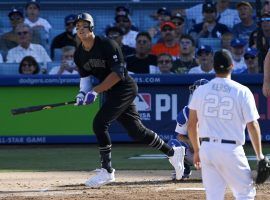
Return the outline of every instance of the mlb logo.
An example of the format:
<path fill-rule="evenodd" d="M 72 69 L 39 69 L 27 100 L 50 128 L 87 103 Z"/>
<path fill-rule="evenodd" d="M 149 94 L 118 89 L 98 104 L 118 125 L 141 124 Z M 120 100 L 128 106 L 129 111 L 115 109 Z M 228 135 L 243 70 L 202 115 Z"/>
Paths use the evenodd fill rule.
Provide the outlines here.
<path fill-rule="evenodd" d="M 136 97 L 134 101 L 137 107 L 138 111 L 151 111 L 151 94 L 147 93 L 139 93 Z"/>

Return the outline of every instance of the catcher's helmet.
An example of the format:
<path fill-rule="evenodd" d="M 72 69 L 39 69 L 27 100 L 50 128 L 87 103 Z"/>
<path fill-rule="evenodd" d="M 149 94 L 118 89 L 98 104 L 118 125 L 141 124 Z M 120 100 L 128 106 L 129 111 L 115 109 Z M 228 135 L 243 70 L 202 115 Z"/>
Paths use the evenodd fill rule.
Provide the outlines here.
<path fill-rule="evenodd" d="M 94 28 L 94 21 L 92 17 L 89 13 L 81 13 L 77 15 L 75 20 L 74 22 L 75 26 L 76 24 L 79 20 L 81 20 L 89 22 L 89 28 L 91 32 Z"/>
<path fill-rule="evenodd" d="M 190 86 L 189 85 L 190 94 L 192 94 L 196 88 L 197 88 L 201 85 L 203 85 L 209 82 L 208 80 L 204 79 L 200 79 L 196 81 Z"/>

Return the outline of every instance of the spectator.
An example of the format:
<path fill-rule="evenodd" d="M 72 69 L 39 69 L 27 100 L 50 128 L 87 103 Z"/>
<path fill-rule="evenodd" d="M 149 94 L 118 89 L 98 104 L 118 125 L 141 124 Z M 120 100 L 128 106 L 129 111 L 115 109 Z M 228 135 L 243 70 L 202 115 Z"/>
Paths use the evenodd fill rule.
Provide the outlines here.
<path fill-rule="evenodd" d="M 26 17 L 24 23 L 29 25 L 32 29 L 35 35 L 36 33 L 38 38 L 39 36 L 41 39 L 41 43 L 38 44 L 42 44 L 46 49 L 49 41 L 49 34 L 50 30 L 52 27 L 48 21 L 46 19 L 39 17 L 40 11 L 40 5 L 38 1 L 39 0 L 29 0 L 26 5 L 25 7 L 26 13 Z M 33 38 L 35 40 L 36 40 L 34 36 Z"/>
<path fill-rule="evenodd" d="M 18 37 L 15 31 L 16 26 L 21 23 L 23 23 L 24 19 L 23 12 L 20 10 L 16 8 L 12 8 L 8 15 L 10 24 L 11 24 L 12 30 L 2 35 L 0 41 L 0 48 L 5 54 L 12 48 L 16 47 L 18 44 Z"/>
<path fill-rule="evenodd" d="M 66 46 L 62 48 L 62 58 L 61 65 L 57 67 L 52 68 L 49 72 L 50 75 L 73 75 L 78 74 L 78 70 L 76 65 L 74 62 L 73 55 L 74 57 L 75 47 L 73 46 Z"/>
<path fill-rule="evenodd" d="M 56 36 L 53 40 L 51 46 L 51 57 L 54 61 L 54 50 L 57 48 L 61 48 L 65 46 L 74 46 L 76 47 L 75 35 L 73 34 L 73 30 L 75 26 L 74 27 L 74 23 L 76 16 L 77 15 L 71 14 L 67 16 L 66 16 L 64 20 L 65 26 L 65 32 L 62 33 Z"/>
<path fill-rule="evenodd" d="M 195 42 L 193 38 L 189 35 L 182 35 L 181 39 L 180 40 L 180 49 L 181 53 L 180 57 L 173 62 L 173 68 L 172 70 L 173 72 L 178 74 L 187 73 L 192 67 L 197 66 L 199 65 L 194 57 L 195 55 Z"/>
<path fill-rule="evenodd" d="M 212 50 L 211 46 L 205 45 L 204 46 L 200 46 L 197 52 L 197 54 L 199 62 L 200 65 L 192 68 L 190 70 L 188 73 L 191 74 L 204 74 L 215 73 L 214 69 L 213 68 L 213 58 L 214 54 L 213 53 L 213 48 Z"/>
<path fill-rule="evenodd" d="M 199 38 L 221 38 L 222 34 L 223 34 L 230 31 L 229 30 L 227 26 L 218 22 L 216 22 L 216 19 L 217 13 L 215 5 L 211 3 L 207 3 L 203 4 L 203 9 L 202 9 L 204 20 L 202 23 L 196 24 L 193 27 L 190 31 L 190 33 L 197 42 Z"/>
<path fill-rule="evenodd" d="M 217 13 L 216 18 L 216 22 L 223 24 L 225 24 L 230 30 L 236 24 L 240 22 L 240 20 L 237 11 L 229 8 L 230 4 L 230 0 L 217 0 L 217 2 L 215 5 L 215 6 Z M 199 4 L 195 6 L 185 10 L 185 13 L 188 20 L 192 20 L 196 24 L 203 22 L 203 15 L 201 14 L 203 9 L 203 4 Z"/>
<path fill-rule="evenodd" d="M 225 32 L 227 33 L 222 34 L 221 39 L 221 49 L 228 49 L 226 50 L 231 51 L 231 42 L 233 38 L 234 38 L 233 33 L 229 32 Z"/>
<path fill-rule="evenodd" d="M 173 14 L 171 18 L 171 21 L 175 24 L 176 28 L 175 32 L 179 42 L 180 42 L 181 37 L 185 32 L 184 27 L 185 29 L 185 21 L 184 17 L 181 15 L 182 14 L 178 12 L 178 13 Z"/>
<path fill-rule="evenodd" d="M 127 45 L 125 45 L 122 43 L 124 32 L 119 27 L 113 26 L 111 27 L 107 27 L 106 31 L 106 36 L 111 39 L 117 42 L 119 46 L 120 46 L 125 60 L 126 60 L 127 56 L 129 56 L 135 54 L 135 48 L 133 48 Z"/>
<path fill-rule="evenodd" d="M 115 16 L 122 15 L 130 15 L 130 11 L 129 8 L 128 8 L 125 6 L 118 6 L 117 8 L 116 6 L 115 12 Z M 139 31 L 138 27 L 137 27 L 133 24 L 131 24 L 131 28 L 130 29 L 137 32 Z"/>
<path fill-rule="evenodd" d="M 127 13 L 119 13 L 119 14 L 115 16 L 115 20 L 116 24 L 117 27 L 122 29 L 124 33 L 122 43 L 123 41 L 123 44 L 127 45 L 133 48 L 136 46 L 136 37 L 138 33 L 137 31 L 131 30 L 131 27 L 132 23 L 130 15 Z"/>
<path fill-rule="evenodd" d="M 253 15 L 252 17 L 253 11 L 253 9 L 250 3 L 245 1 L 238 3 L 237 6 L 236 5 L 238 11 L 241 22 L 233 26 L 233 33 L 235 38 L 241 38 L 247 41 L 248 41 L 251 33 L 255 30 L 256 30 L 257 26 L 256 22 L 253 19 Z"/>
<path fill-rule="evenodd" d="M 26 56 L 33 56 L 36 60 L 36 61 L 40 63 L 44 63 L 51 62 L 51 60 L 46 51 L 41 45 L 31 43 L 32 31 L 29 25 L 25 24 L 18 24 L 16 28 L 16 34 L 18 35 L 19 39 L 19 45 L 9 50 L 7 56 L 7 62 L 10 63 L 20 63 L 22 59 Z"/>
<path fill-rule="evenodd" d="M 162 41 L 152 46 L 152 54 L 157 55 L 161 54 L 162 53 L 167 53 L 173 56 L 174 58 L 179 57 L 180 53 L 180 48 L 178 42 L 176 38 L 176 28 L 175 24 L 170 21 L 166 21 L 168 22 L 163 22 L 160 27 Z"/>
<path fill-rule="evenodd" d="M 264 60 L 270 46 L 270 13 L 263 13 L 261 17 L 261 27 L 260 27 L 255 31 L 252 33 L 249 42 L 249 46 L 252 47 L 253 47 L 259 50 L 258 57 L 259 66 L 262 67 L 264 63 Z M 263 72 L 263 70 L 264 69 L 260 68 L 260 72 Z M 254 43 L 255 42 L 257 43 Z"/>
<path fill-rule="evenodd" d="M 158 73 L 161 74 L 175 74 L 171 71 L 173 64 L 173 59 L 171 55 L 166 53 L 161 53 L 163 54 L 158 55 L 157 59 L 157 63 L 159 71 Z"/>
<path fill-rule="evenodd" d="M 270 13 L 270 0 L 265 0 L 263 3 L 263 10 L 262 8 L 263 13 Z"/>
<path fill-rule="evenodd" d="M 160 7 L 152 17 L 156 20 L 157 20 L 157 24 L 153 27 L 151 27 L 148 31 L 153 41 L 153 43 L 158 43 L 156 42 L 160 41 L 161 37 L 160 27 L 162 23 L 166 22 L 171 20 L 171 12 L 165 7 Z"/>
<path fill-rule="evenodd" d="M 243 73 L 247 68 L 246 64 L 244 60 L 245 47 L 247 43 L 246 41 L 240 38 L 236 38 L 231 41 L 231 51 L 233 62 L 234 70 L 233 68 L 233 73 Z"/>
<path fill-rule="evenodd" d="M 244 59 L 247 67 L 247 71 L 246 69 L 243 73 L 248 73 L 250 74 L 259 73 L 258 57 L 258 53 L 257 49 L 253 48 L 247 48 L 247 49 L 244 55 Z"/>
<path fill-rule="evenodd" d="M 136 54 L 131 56 L 127 57 L 126 66 L 128 71 L 134 73 L 146 74 L 153 73 L 156 71 L 157 67 L 157 58 L 155 55 L 151 55 L 150 53 L 152 44 L 151 43 L 151 37 L 149 33 L 147 32 L 141 32 L 137 35 L 136 40 Z"/>
<path fill-rule="evenodd" d="M 40 70 L 39 65 L 35 59 L 34 57 L 30 56 L 25 56 L 22 60 L 19 65 L 19 73 L 22 74 L 27 75 L 31 75 L 38 74 Z"/>

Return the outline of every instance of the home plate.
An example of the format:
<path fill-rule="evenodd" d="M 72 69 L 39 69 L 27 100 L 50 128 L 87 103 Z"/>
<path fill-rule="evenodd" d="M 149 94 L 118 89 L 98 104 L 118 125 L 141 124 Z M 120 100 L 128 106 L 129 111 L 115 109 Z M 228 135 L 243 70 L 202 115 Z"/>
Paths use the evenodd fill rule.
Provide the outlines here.
<path fill-rule="evenodd" d="M 184 191 L 205 191 L 205 188 L 178 188 L 175 190 Z"/>

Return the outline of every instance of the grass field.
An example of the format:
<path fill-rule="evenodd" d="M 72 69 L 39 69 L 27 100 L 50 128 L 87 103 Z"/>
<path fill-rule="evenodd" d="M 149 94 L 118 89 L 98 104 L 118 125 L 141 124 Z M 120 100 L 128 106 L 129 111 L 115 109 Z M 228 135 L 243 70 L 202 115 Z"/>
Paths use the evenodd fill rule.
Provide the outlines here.
<path fill-rule="evenodd" d="M 42 145 L 38 146 L 32 145 L 30 146 L 4 146 L 0 147 L 0 171 L 78 171 L 91 170 L 100 167 L 97 146 L 95 145 Z M 112 152 L 113 160 L 113 167 L 119 170 L 161 170 L 172 169 L 167 159 L 143 160 L 131 160 L 127 158 L 144 154 L 160 154 L 160 152 L 148 147 L 144 145 L 132 144 L 114 144 Z M 246 155 L 255 155 L 250 145 L 245 145 Z M 265 154 L 270 154 L 270 145 L 263 145 Z M 255 160 L 250 162 L 252 168 L 254 168 Z"/>

